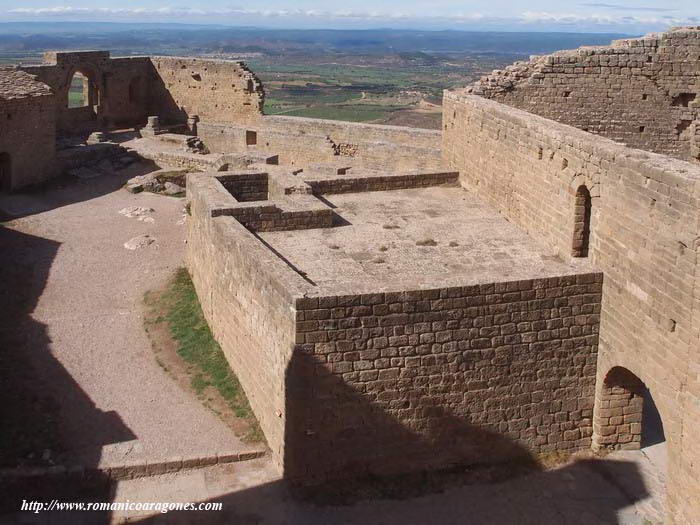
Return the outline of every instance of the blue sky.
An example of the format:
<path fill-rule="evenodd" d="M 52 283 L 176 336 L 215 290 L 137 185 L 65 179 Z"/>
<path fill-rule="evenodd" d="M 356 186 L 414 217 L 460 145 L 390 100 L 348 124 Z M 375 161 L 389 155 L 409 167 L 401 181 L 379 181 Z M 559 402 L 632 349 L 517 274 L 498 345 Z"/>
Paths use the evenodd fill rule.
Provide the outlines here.
<path fill-rule="evenodd" d="M 208 0 L 203 2 L 172 0 L 0 0 L 0 21 L 78 21 L 179 22 L 295 28 L 368 28 L 391 27 L 398 28 L 532 31 L 584 31 L 638 33 L 663 30 L 673 25 L 700 25 L 700 0 L 631 1 L 627 0 L 560 2 L 552 0 L 355 0 L 350 2 L 341 0 L 268 0 L 236 3 L 231 0 Z"/>

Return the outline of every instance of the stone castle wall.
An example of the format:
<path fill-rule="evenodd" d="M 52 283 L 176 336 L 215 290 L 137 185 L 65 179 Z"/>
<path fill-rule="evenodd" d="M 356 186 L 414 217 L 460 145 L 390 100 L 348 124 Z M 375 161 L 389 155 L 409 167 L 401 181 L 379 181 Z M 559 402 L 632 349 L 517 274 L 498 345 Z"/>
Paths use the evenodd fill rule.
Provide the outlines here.
<path fill-rule="evenodd" d="M 202 122 L 227 123 L 237 123 L 254 122 L 261 116 L 264 94 L 260 80 L 240 61 L 220 61 L 191 58 L 153 57 L 150 60 L 153 70 L 153 82 L 150 88 L 150 111 L 152 115 L 160 115 L 163 122 L 185 122 L 187 118 L 196 115 Z"/>
<path fill-rule="evenodd" d="M 50 52 L 45 54 L 43 64 L 36 66 L 22 66 L 23 70 L 35 75 L 37 79 L 51 87 L 55 95 L 56 126 L 59 133 L 73 133 L 108 127 L 117 127 L 143 123 L 148 115 L 149 57 L 120 58 L 112 59 L 108 52 L 91 51 L 89 52 Z M 86 107 L 68 108 L 68 95 L 73 75 L 77 72 L 84 74 L 94 88 L 94 95 Z"/>
<path fill-rule="evenodd" d="M 700 202 L 700 167 L 682 161 L 629 148 L 563 124 L 463 92 L 445 92 L 443 154 L 449 168 L 460 171 L 463 186 L 483 198 L 532 237 L 557 248 L 562 259 L 570 258 L 576 224 L 576 192 L 583 184 L 590 190 L 592 207 L 590 226 L 589 259 L 605 276 L 603 294 L 597 388 L 603 393 L 607 373 L 617 365 L 633 372 L 649 388 L 662 417 L 669 453 L 668 490 L 670 517 L 678 523 L 691 523 L 700 520 L 700 505 L 685 496 L 700 492 L 700 453 L 696 445 L 700 430 L 700 394 L 698 340 L 700 333 L 698 265 Z M 608 415 L 600 402 L 596 441 L 603 446 L 611 441 L 602 434 L 610 429 Z M 634 442 L 630 425 L 624 428 L 628 435 L 623 441 Z"/>
<path fill-rule="evenodd" d="M 347 163 L 354 166 L 390 167 L 396 169 L 432 169 L 440 166 L 440 132 L 395 126 L 387 126 L 295 117 L 265 116 L 261 119 L 247 126 L 233 126 L 207 122 L 198 125 L 198 133 L 211 151 L 226 153 L 245 151 L 252 148 L 275 152 L 279 157 L 279 163 L 302 166 L 315 163 Z"/>
<path fill-rule="evenodd" d="M 54 95 L 4 100 L 0 98 L 0 154 L 9 155 L 11 168 L 11 181 L 6 188 L 0 188 L 0 191 L 13 190 L 47 180 L 57 173 L 55 162 L 55 147 L 56 139 L 55 130 Z"/>
<path fill-rule="evenodd" d="M 318 482 L 367 474 L 383 475 L 465 463 L 500 462 L 552 451 L 576 451 L 590 447 L 602 275 L 590 274 L 430 290 L 297 299 L 297 342 L 288 382 L 287 435 L 285 473 L 291 480 Z"/>
<path fill-rule="evenodd" d="M 316 286 L 255 234 L 259 226 L 239 223 L 248 207 L 264 208 L 266 203 L 236 201 L 228 174 L 190 174 L 187 186 L 191 215 L 188 225 L 188 265 L 208 322 L 249 397 L 284 477 L 302 485 L 369 474 L 389 474 L 464 463 L 530 458 L 539 453 L 588 449 L 591 445 L 602 274 L 590 273 L 425 290 L 333 295 Z M 317 207 L 321 202 L 309 195 L 296 195 L 298 202 Z M 300 227 L 333 227 L 330 219 L 322 224 L 290 225 L 288 229 Z M 263 224 L 261 232 L 277 229 Z M 241 180 L 247 189 L 252 182 Z"/>
<path fill-rule="evenodd" d="M 685 28 L 637 39 L 617 41 L 606 47 L 585 47 L 577 50 L 560 52 L 519 63 L 484 77 L 471 88 L 473 93 L 619 141 L 633 147 L 670 155 L 687 160 L 700 160 L 700 28 Z"/>
<path fill-rule="evenodd" d="M 260 243 L 257 238 L 234 218 L 229 216 L 212 217 L 212 204 L 219 202 L 234 202 L 232 196 L 221 186 L 203 177 L 194 179 L 191 174 L 187 186 L 190 215 L 188 222 L 187 264 L 205 316 L 214 336 L 221 346 L 227 359 L 240 381 L 281 471 L 286 439 L 286 405 L 285 378 L 295 341 L 294 295 L 302 295 L 303 280 Z"/>
<path fill-rule="evenodd" d="M 43 64 L 35 66 L 23 66 L 22 70 L 37 76 L 38 80 L 50 86 L 55 94 L 58 133 L 84 132 L 96 129 L 142 126 L 149 115 L 159 115 L 164 123 L 186 124 L 188 117 L 197 116 L 204 121 L 228 123 L 243 123 L 255 120 L 260 117 L 264 95 L 260 81 L 240 62 L 164 57 L 139 57 L 111 58 L 109 52 L 97 51 L 80 52 L 50 52 L 45 54 Z M 89 79 L 91 96 L 87 107 L 68 108 L 68 94 L 73 76 L 78 71 Z"/>

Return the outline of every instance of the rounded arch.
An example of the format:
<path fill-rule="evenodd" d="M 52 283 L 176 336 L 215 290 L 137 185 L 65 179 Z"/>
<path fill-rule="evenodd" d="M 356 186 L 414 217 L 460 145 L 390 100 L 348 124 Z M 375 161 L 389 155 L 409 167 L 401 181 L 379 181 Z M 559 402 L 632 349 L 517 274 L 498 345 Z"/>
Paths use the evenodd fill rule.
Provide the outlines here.
<path fill-rule="evenodd" d="M 651 393 L 642 380 L 628 369 L 621 366 L 614 366 L 606 374 L 599 389 L 594 410 L 593 448 L 614 450 L 627 449 L 636 449 L 665 441 L 663 422 Z"/>
<path fill-rule="evenodd" d="M 600 197 L 601 193 L 600 188 L 600 184 L 597 173 L 594 177 L 580 173 L 576 173 L 572 178 L 569 184 L 569 190 L 570 194 L 575 195 L 580 186 L 586 186 L 590 194 L 592 199 L 596 199 Z"/>
<path fill-rule="evenodd" d="M 67 81 L 66 100 L 67 107 L 71 109 L 85 107 L 93 107 L 99 105 L 100 100 L 100 90 L 97 81 L 97 75 L 93 72 L 91 68 L 78 65 L 71 71 Z"/>

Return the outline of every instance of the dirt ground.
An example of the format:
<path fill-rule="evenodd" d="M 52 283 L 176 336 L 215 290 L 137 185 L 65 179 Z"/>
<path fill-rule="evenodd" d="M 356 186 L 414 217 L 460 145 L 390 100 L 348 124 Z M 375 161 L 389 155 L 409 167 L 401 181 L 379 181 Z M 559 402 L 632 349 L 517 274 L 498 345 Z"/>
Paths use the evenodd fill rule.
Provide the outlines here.
<path fill-rule="evenodd" d="M 181 387 L 158 365 L 143 327 L 142 299 L 145 291 L 161 286 L 183 262 L 185 226 L 182 199 L 146 193 L 132 194 L 121 188 L 126 180 L 144 169 L 134 164 L 129 169 L 86 180 L 71 178 L 53 183 L 44 191 L 0 197 L 0 208 L 15 218 L 0 226 L 0 281 L 4 284 L 0 298 L 0 332 L 2 368 L 9 371 L 0 389 L 13 402 L 4 404 L 2 416 L 5 440 L 13 446 L 3 451 L 2 464 L 58 464 L 107 467 L 127 463 L 144 463 L 176 457 L 250 450 L 214 413 Z M 130 206 L 150 210 L 142 215 L 123 213 Z M 146 243 L 132 243 L 137 249 L 126 249 L 125 244 L 148 235 Z"/>

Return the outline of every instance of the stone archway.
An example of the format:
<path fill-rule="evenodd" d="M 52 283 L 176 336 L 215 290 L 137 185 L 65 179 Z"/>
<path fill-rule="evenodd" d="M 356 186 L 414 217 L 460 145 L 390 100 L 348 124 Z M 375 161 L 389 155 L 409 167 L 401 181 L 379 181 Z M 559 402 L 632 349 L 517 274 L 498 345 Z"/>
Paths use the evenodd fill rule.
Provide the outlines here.
<path fill-rule="evenodd" d="M 665 441 L 662 421 L 650 391 L 638 377 L 626 368 L 617 366 L 612 368 L 606 375 L 600 388 L 595 402 L 593 444 L 594 449 L 623 450 L 634 450 L 649 445 L 657 444 Z"/>
<path fill-rule="evenodd" d="M 12 177 L 12 162 L 10 154 L 2 152 L 4 153 L 0 153 L 0 192 L 5 192 L 9 193 L 12 189 L 13 184 Z"/>
<path fill-rule="evenodd" d="M 66 103 L 68 108 L 71 109 L 86 107 L 93 107 L 99 105 L 99 89 L 97 85 L 93 74 L 85 69 L 76 68 L 71 75 L 68 86 Z"/>

